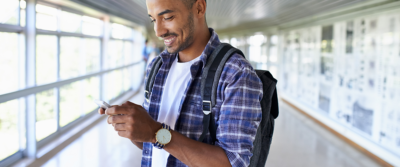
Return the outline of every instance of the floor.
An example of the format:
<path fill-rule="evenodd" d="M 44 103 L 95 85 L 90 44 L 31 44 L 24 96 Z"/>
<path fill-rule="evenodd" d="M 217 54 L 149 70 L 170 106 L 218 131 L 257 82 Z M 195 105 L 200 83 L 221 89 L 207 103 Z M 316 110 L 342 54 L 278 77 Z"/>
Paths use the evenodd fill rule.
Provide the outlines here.
<path fill-rule="evenodd" d="M 275 133 L 273 139 L 269 157 L 266 166 L 277 167 L 374 167 L 379 165 L 352 147 L 323 128 L 307 117 L 298 112 L 282 101 L 280 104 L 280 115 L 276 121 Z M 140 166 L 141 156 L 141 151 L 137 148 L 127 139 L 119 137 L 112 126 L 108 125 L 104 120 L 90 130 L 54 156 L 42 166 L 49 167 L 131 167 Z M 143 100 L 142 96 L 137 96 L 129 100 L 140 105 Z"/>

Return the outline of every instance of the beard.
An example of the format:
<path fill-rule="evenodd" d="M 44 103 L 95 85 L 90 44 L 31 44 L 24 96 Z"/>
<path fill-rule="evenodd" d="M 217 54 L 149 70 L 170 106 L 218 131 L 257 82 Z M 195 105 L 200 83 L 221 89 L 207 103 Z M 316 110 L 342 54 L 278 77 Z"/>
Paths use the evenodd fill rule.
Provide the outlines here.
<path fill-rule="evenodd" d="M 193 37 L 194 33 L 194 25 L 193 14 L 194 13 L 190 12 L 189 13 L 188 19 L 186 24 L 184 25 L 183 30 L 187 30 L 188 34 L 188 36 L 184 39 L 183 43 L 180 43 L 177 49 L 174 50 L 174 49 L 167 47 L 167 52 L 171 54 L 175 54 L 185 49 L 190 46 L 193 42 L 194 41 Z M 171 33 L 165 36 L 171 35 L 173 35 L 177 36 L 177 34 L 175 33 Z"/>

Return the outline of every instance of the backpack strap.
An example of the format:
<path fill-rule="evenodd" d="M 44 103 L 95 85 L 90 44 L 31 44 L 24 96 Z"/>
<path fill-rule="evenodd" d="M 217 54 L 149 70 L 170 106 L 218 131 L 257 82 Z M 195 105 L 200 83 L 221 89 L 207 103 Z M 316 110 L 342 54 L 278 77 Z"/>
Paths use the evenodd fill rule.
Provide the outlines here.
<path fill-rule="evenodd" d="M 203 100 L 202 104 L 204 116 L 203 117 L 203 131 L 198 141 L 203 141 L 205 137 L 210 129 L 210 134 L 212 138 L 213 142 L 217 141 L 216 136 L 216 127 L 215 123 L 214 118 L 211 111 L 213 106 L 215 106 L 216 102 L 216 95 L 218 83 L 223 69 L 226 62 L 234 53 L 238 53 L 242 55 L 244 54 L 239 50 L 226 43 L 221 43 L 214 51 L 210 56 L 207 61 L 205 68 L 203 70 L 201 82 L 201 95 Z"/>
<path fill-rule="evenodd" d="M 146 81 L 145 90 L 145 99 L 148 103 L 149 102 L 150 94 L 152 91 L 152 90 L 154 83 L 155 77 L 162 64 L 161 58 L 159 55 L 154 62 L 150 72 Z"/>

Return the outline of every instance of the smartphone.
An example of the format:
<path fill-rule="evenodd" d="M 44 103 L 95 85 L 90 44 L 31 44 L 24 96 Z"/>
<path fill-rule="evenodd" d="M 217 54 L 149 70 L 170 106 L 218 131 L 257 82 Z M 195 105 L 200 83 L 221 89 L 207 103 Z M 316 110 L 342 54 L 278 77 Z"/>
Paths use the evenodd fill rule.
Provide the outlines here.
<path fill-rule="evenodd" d="M 104 102 L 105 101 L 95 99 L 94 101 L 99 107 L 104 109 L 105 110 L 111 107 L 108 103 Z"/>

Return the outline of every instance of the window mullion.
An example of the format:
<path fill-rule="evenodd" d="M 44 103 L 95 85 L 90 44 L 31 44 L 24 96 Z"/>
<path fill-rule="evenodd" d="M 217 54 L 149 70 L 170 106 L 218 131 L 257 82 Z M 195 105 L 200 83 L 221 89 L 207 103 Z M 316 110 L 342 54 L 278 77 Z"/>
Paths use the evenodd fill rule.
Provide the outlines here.
<path fill-rule="evenodd" d="M 26 41 L 26 86 L 31 87 L 35 86 L 36 81 L 36 67 L 35 69 L 36 61 L 36 4 L 36 0 L 26 0 L 26 24 L 25 29 L 26 37 L 25 35 Z M 27 139 L 26 156 L 30 158 L 35 158 L 37 150 L 36 135 L 36 103 L 35 94 L 27 96 L 26 103 L 26 133 Z"/>

